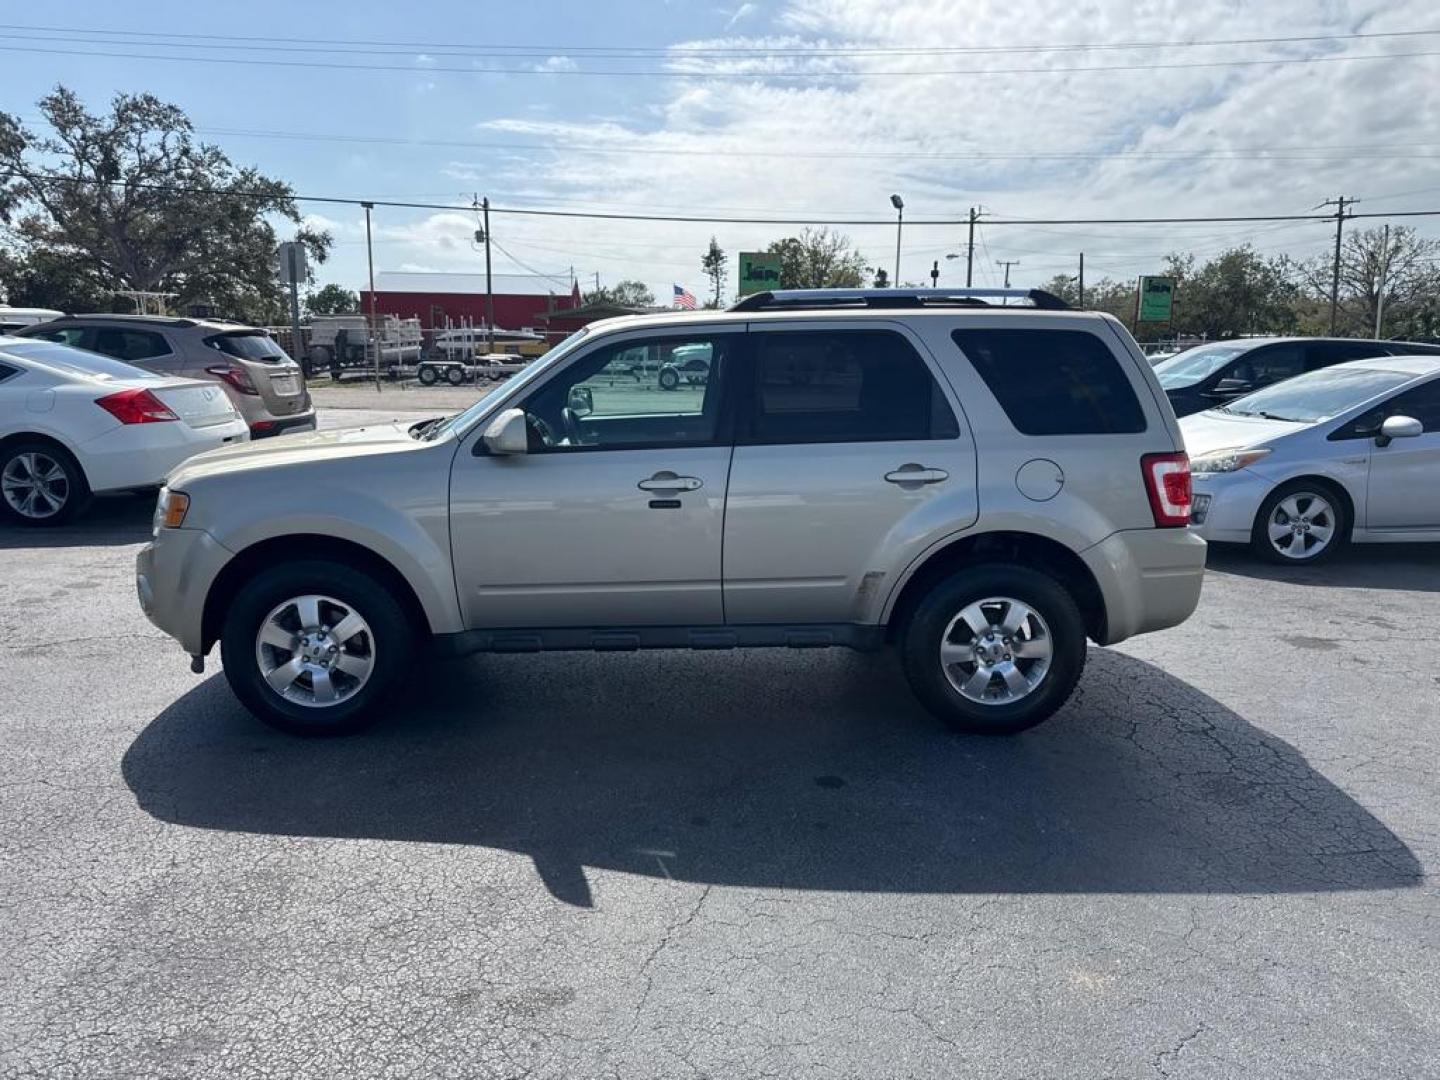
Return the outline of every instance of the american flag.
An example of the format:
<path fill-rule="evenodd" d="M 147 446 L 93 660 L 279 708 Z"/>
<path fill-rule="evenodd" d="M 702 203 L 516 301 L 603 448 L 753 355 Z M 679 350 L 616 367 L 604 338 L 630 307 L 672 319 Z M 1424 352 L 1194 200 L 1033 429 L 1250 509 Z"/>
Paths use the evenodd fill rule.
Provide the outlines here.
<path fill-rule="evenodd" d="M 697 302 L 695 296 L 680 285 L 673 285 L 674 293 L 673 307 L 678 309 L 695 310 L 697 306 Z"/>

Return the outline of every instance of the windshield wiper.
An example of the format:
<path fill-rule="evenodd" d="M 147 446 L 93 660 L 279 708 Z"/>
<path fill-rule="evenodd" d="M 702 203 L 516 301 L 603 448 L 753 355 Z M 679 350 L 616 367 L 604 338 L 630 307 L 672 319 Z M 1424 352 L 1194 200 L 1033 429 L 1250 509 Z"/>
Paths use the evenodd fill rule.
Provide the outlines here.
<path fill-rule="evenodd" d="M 418 440 L 428 439 L 431 434 L 437 426 L 449 418 L 442 416 L 419 422 L 409 428 L 410 435 Z"/>
<path fill-rule="evenodd" d="M 1264 411 L 1259 411 L 1248 415 L 1256 415 L 1261 417 L 1267 419 L 1285 422 L 1304 422 L 1294 418 L 1280 415 Z"/>

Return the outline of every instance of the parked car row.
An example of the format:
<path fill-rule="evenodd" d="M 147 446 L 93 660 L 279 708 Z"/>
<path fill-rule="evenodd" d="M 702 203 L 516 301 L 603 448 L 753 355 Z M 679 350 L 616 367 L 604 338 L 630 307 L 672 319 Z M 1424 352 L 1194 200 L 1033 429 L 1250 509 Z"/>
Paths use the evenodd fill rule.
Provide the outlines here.
<path fill-rule="evenodd" d="M 197 453 L 249 440 L 251 430 L 223 391 L 212 382 L 152 373 L 110 358 L 48 341 L 0 336 L 0 513 L 15 523 L 47 526 L 64 522 L 82 510 L 92 493 L 157 488 L 174 468 Z"/>

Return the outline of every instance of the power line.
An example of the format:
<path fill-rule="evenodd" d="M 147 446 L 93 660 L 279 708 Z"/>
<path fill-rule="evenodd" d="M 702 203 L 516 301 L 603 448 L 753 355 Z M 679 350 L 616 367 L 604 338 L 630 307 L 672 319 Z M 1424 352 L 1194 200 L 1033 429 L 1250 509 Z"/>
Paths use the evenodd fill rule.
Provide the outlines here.
<path fill-rule="evenodd" d="M 671 69 L 609 69 L 534 66 L 529 68 L 400 64 L 346 64 L 327 61 L 258 59 L 217 56 L 177 56 L 164 54 L 0 45 L 0 51 L 25 53 L 171 62 L 336 70 L 403 72 L 409 74 L 449 73 L 483 75 L 589 76 L 600 77 L 655 77 L 739 80 L 793 79 L 827 79 L 864 77 L 911 77 L 1013 75 L 1061 75 L 1191 69 L 1276 66 L 1295 64 L 1324 64 L 1374 60 L 1390 61 L 1439 56 L 1440 51 L 1224 60 L 1188 62 L 1036 68 L 995 68 L 914 70 L 858 69 L 850 71 L 784 71 L 776 72 L 690 71 Z"/>
<path fill-rule="evenodd" d="M 666 215 L 609 213 L 517 207 L 502 208 L 491 205 L 490 213 L 555 218 L 714 224 L 767 225 L 893 226 L 893 221 L 880 218 L 853 219 L 813 217 L 785 218 L 736 218 L 699 215 Z M 1297 214 L 1247 215 L 1210 215 L 1116 218 L 986 218 L 988 226 L 1177 224 L 1309 221 L 1335 221 L 1334 214 Z M 18 170 L 5 170 L 4 179 L 20 177 L 33 183 L 80 184 L 162 192 L 274 201 L 275 193 L 150 183 L 130 183 L 89 178 L 39 175 Z M 436 203 L 375 199 L 360 199 L 290 193 L 283 197 L 293 202 L 465 212 L 473 208 L 467 203 Z M 1440 209 L 1382 212 L 1346 213 L 1346 219 L 1440 217 Z M 935 218 L 910 222 L 914 227 L 949 227 L 969 224 L 969 217 Z"/>
<path fill-rule="evenodd" d="M 1190 150 L 1120 151 L 1110 153 L 1013 149 L 1002 151 L 970 150 L 952 153 L 924 153 L 899 148 L 885 151 L 822 150 L 785 152 L 726 149 L 719 151 L 728 157 L 775 159 L 809 158 L 847 160 L 851 159 L 972 161 L 979 160 L 1076 160 L 1145 159 L 1181 161 L 1199 157 L 1217 157 L 1223 160 L 1300 161 L 1352 160 L 1356 153 L 1385 153 L 1389 159 L 1440 159 L 1440 154 L 1402 154 L 1395 151 L 1423 148 L 1440 148 L 1440 142 L 1411 143 L 1260 147 L 1224 147 Z M 429 139 L 335 133 L 308 133 L 270 130 L 195 127 L 197 133 L 226 137 L 431 147 L 449 149 L 551 151 L 601 154 L 715 157 L 716 149 L 588 145 L 568 143 L 532 143 Z M 1315 156 L 1333 151 L 1335 156 Z"/>
<path fill-rule="evenodd" d="M 1388 32 L 1361 32 L 1262 37 L 1079 43 L 1028 43 L 992 46 L 797 46 L 793 48 L 762 46 L 691 47 L 686 45 L 654 47 L 539 43 L 469 45 L 457 43 L 324 38 L 292 38 L 288 40 L 345 48 L 374 46 L 389 53 L 414 47 L 449 54 L 473 53 L 480 56 L 546 56 L 558 53 L 579 53 L 591 57 L 738 56 L 935 55 L 1011 54 L 1045 52 L 1110 51 L 1288 44 L 1397 39 L 1440 35 L 1440 29 L 1423 28 Z M 195 41 L 217 41 L 229 47 L 239 42 L 256 42 L 267 52 L 278 47 L 271 37 L 128 30 L 92 27 L 63 27 L 0 23 L 0 29 L 9 31 L 51 34 L 93 34 L 113 38 L 150 38 Z M 139 46 L 164 43 L 140 41 Z"/>

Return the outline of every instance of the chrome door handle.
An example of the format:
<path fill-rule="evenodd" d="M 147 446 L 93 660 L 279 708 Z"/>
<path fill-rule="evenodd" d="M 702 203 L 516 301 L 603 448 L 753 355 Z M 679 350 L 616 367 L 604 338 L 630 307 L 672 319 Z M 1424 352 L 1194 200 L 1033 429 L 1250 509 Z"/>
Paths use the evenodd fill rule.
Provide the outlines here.
<path fill-rule="evenodd" d="M 943 469 L 927 467 L 916 463 L 908 463 L 884 475 L 884 479 L 888 482 L 904 486 L 929 484 L 942 482 L 948 479 L 949 473 Z"/>
<path fill-rule="evenodd" d="M 680 476 L 667 471 L 661 471 L 648 479 L 638 482 L 637 487 L 641 490 L 649 492 L 664 492 L 693 491 L 703 486 L 703 481 L 697 477 L 685 476 Z"/>

